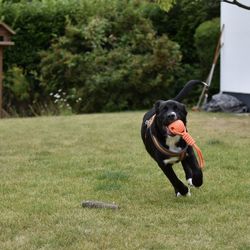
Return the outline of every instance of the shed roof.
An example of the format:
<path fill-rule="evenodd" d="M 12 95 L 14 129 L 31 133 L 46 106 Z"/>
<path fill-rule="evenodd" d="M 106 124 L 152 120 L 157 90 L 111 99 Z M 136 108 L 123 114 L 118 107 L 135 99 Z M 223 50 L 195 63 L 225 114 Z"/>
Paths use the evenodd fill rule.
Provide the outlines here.
<path fill-rule="evenodd" d="M 13 35 L 14 35 L 17 33 L 11 29 L 8 25 L 2 22 L 0 22 L 0 28 L 2 26 L 4 28 L 10 33 Z"/>

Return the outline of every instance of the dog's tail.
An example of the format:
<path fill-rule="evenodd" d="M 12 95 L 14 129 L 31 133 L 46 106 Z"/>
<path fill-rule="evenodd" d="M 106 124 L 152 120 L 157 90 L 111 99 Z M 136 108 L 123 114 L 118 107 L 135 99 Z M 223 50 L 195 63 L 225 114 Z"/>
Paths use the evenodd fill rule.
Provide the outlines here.
<path fill-rule="evenodd" d="M 186 97 L 196 84 L 197 85 L 202 84 L 204 86 L 208 87 L 208 85 L 206 83 L 199 80 L 191 80 L 187 82 L 183 88 L 173 100 L 180 102 L 181 101 Z"/>

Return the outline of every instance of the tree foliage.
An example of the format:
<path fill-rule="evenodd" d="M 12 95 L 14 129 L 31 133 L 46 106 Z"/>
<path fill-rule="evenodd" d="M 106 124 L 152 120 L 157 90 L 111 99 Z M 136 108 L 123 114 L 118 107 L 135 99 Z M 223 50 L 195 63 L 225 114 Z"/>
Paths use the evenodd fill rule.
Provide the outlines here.
<path fill-rule="evenodd" d="M 20 115 L 27 115 L 40 114 L 47 110 L 59 112 L 61 107 L 78 112 L 91 112 L 148 108 L 156 99 L 173 97 L 186 81 L 192 78 L 201 78 L 205 74 L 201 69 L 201 57 L 194 41 L 194 34 L 197 27 L 203 22 L 219 15 L 219 0 L 210 1 L 200 0 L 191 1 L 183 0 L 167 0 L 163 1 L 151 0 L 26 0 L 1 0 L 0 5 L 0 19 L 10 25 L 17 33 L 13 38 L 15 46 L 4 50 L 4 107 L 8 112 Z"/>
<path fill-rule="evenodd" d="M 203 79 L 206 79 L 207 75 L 210 70 L 214 55 L 216 47 L 220 34 L 220 22 L 219 18 L 214 18 L 214 19 L 204 22 L 198 26 L 195 32 L 194 38 L 195 40 L 195 44 L 200 63 L 201 73 Z M 213 84 L 211 85 L 210 92 L 214 94 L 214 93 L 218 91 L 219 85 L 219 69 L 217 66 L 213 79 Z"/>
<path fill-rule="evenodd" d="M 200 24 L 204 22 L 220 16 L 220 0 L 213 0 L 209 1 L 205 0 L 197 0 L 193 1 L 187 0 L 176 0 L 176 3 L 172 7 L 167 13 L 161 9 L 156 6 L 145 7 L 144 12 L 146 16 L 151 19 L 155 28 L 159 34 L 167 33 L 170 38 L 175 41 L 180 45 L 183 56 L 183 63 L 193 64 L 199 60 L 196 50 L 194 39 L 194 34 L 196 29 Z"/>
<path fill-rule="evenodd" d="M 160 7 L 165 11 L 169 11 L 170 9 L 176 1 L 177 0 L 156 0 L 156 3 L 159 4 Z"/>
<path fill-rule="evenodd" d="M 108 14 L 104 13 L 99 13 L 85 21 L 79 20 L 76 25 L 68 23 L 65 36 L 61 37 L 54 42 L 51 49 L 42 53 L 42 57 L 41 70 L 44 84 L 48 92 L 54 92 L 59 88 L 63 88 L 64 92 L 71 93 L 77 88 L 76 100 L 80 97 L 84 100 L 81 104 L 74 104 L 74 99 L 71 102 L 77 112 L 89 112 L 145 108 L 151 106 L 154 101 L 159 97 L 166 98 L 170 97 L 167 90 L 173 82 L 173 74 L 178 68 L 179 63 L 181 59 L 181 53 L 177 44 L 169 40 L 167 36 L 157 37 L 149 20 L 145 19 L 138 10 L 135 9 L 133 4 L 128 4 L 124 2 L 123 6 L 115 6 Z"/>

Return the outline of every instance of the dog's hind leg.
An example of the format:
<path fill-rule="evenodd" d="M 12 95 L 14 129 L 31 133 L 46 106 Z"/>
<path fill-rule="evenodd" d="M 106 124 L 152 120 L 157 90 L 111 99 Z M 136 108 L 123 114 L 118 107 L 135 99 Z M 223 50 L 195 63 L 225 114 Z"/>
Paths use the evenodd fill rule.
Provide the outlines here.
<path fill-rule="evenodd" d="M 173 186 L 175 190 L 175 194 L 178 195 L 178 193 L 179 193 L 184 196 L 188 194 L 189 192 L 189 190 L 187 186 L 183 184 L 183 183 L 176 175 L 172 167 L 172 164 L 163 164 L 165 163 L 160 164 L 158 163 L 159 166 L 162 170 Z"/>

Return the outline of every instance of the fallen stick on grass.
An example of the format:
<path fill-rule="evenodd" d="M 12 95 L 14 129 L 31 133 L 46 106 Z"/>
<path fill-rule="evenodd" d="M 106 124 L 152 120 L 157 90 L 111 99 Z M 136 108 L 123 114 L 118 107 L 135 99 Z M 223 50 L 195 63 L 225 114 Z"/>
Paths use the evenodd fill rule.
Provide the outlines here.
<path fill-rule="evenodd" d="M 113 203 L 109 203 L 98 201 L 83 201 L 82 203 L 82 207 L 91 208 L 99 208 L 112 209 L 116 210 L 114 209 L 119 209 L 119 206 Z"/>

